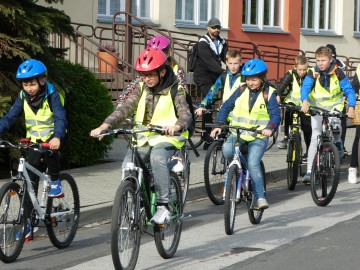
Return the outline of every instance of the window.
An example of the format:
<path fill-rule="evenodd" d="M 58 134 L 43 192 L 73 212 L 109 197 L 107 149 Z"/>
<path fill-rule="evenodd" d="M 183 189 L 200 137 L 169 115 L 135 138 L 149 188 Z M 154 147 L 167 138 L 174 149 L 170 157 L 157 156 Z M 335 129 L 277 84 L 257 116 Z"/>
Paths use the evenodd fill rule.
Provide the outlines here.
<path fill-rule="evenodd" d="M 176 0 L 176 22 L 178 23 L 207 26 L 206 25 L 209 19 L 215 17 L 221 19 L 221 14 L 222 0 Z"/>
<path fill-rule="evenodd" d="M 244 30 L 255 31 L 261 31 L 265 30 L 272 31 L 278 31 L 283 29 L 284 11 L 284 0 L 243 0 L 243 26 Z"/>
<path fill-rule="evenodd" d="M 335 7 L 335 2 L 337 1 L 331 0 L 302 0 L 302 31 L 304 32 L 322 33 L 326 34 L 327 33 L 335 33 L 336 18 L 335 13 L 336 8 Z"/>
<path fill-rule="evenodd" d="M 360 0 L 355 0 L 354 11 L 354 36 L 356 37 L 360 37 Z"/>
<path fill-rule="evenodd" d="M 107 21 L 111 22 L 113 15 L 120 11 L 125 11 L 125 0 L 98 0 L 98 17 L 102 22 Z M 152 12 L 153 0 L 132 0 L 132 14 L 140 18 L 147 20 L 151 19 Z"/>

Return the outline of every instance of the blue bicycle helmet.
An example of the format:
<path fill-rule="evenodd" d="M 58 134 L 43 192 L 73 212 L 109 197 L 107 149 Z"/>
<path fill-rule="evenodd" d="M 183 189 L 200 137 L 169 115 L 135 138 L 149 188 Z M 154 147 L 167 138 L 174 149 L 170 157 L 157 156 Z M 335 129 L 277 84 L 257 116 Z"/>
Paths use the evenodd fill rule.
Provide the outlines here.
<path fill-rule="evenodd" d="M 38 77 L 45 74 L 47 70 L 46 66 L 40 61 L 32 59 L 30 59 L 25 61 L 21 64 L 20 65 L 16 74 L 16 78 L 21 80 L 22 79 L 27 79 L 31 78 Z"/>
<path fill-rule="evenodd" d="M 243 67 L 241 73 L 242 76 L 254 76 L 266 74 L 268 68 L 265 62 L 262 60 L 255 58 L 246 62 Z"/>

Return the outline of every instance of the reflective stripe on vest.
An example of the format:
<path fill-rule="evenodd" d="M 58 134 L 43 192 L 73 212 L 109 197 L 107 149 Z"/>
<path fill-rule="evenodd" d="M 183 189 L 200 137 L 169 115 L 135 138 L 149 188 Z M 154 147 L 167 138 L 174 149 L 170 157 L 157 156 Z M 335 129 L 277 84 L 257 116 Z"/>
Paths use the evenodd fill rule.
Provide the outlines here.
<path fill-rule="evenodd" d="M 52 136 L 54 129 L 54 120 L 53 113 L 50 108 L 48 101 L 48 99 L 45 99 L 42 105 L 39 109 L 35 115 L 26 100 L 24 100 L 24 105 L 25 121 L 27 133 L 27 137 L 33 142 L 37 142 L 37 140 L 42 140 L 40 141 L 45 142 Z"/>
<path fill-rule="evenodd" d="M 301 84 L 300 86 L 292 69 L 291 73 L 292 72 L 293 81 L 292 88 L 290 92 L 287 96 L 284 101 L 287 103 L 293 103 L 296 105 L 300 105 L 302 104 L 301 95 L 300 88 L 301 90 Z"/>
<path fill-rule="evenodd" d="M 235 105 L 233 112 L 232 120 L 231 125 L 249 128 L 259 125 L 258 130 L 264 129 L 267 125 L 270 119 L 263 93 L 260 93 L 257 98 L 251 111 L 249 109 L 249 94 L 251 90 L 247 87 L 242 95 L 236 100 Z M 255 138 L 264 138 L 265 136 L 256 133 L 246 132 L 241 133 L 241 139 L 249 142 L 255 140 Z M 270 99 L 275 90 L 273 87 L 269 87 L 269 99 Z M 236 133 L 235 129 L 230 131 L 233 133 Z"/>
<path fill-rule="evenodd" d="M 150 124 L 154 125 L 163 126 L 175 126 L 177 121 L 176 112 L 175 114 L 174 106 L 171 95 L 171 87 L 170 87 L 167 95 L 161 95 L 158 101 L 153 114 Z M 151 147 L 162 142 L 168 142 L 172 144 L 179 149 L 183 146 L 188 137 L 188 131 L 183 131 L 180 136 L 165 136 L 152 132 L 146 132 L 138 134 L 138 146 L 143 146 L 147 141 Z M 144 128 L 143 124 L 146 106 L 146 98 L 147 92 L 143 89 L 141 97 L 139 101 L 138 106 L 134 120 L 137 125 L 136 129 L 142 129 Z M 143 83 L 140 83 L 141 88 L 143 88 Z M 179 84 L 179 87 L 183 88 Z"/>
<path fill-rule="evenodd" d="M 335 73 L 330 76 L 330 87 L 329 85 L 330 92 L 323 87 L 320 83 L 319 79 L 317 78 L 314 89 L 313 88 L 309 96 L 309 102 L 312 106 L 319 107 L 323 108 L 330 111 L 336 108 L 337 110 L 342 111 L 344 107 L 343 93 L 340 87 L 340 83 Z"/>
<path fill-rule="evenodd" d="M 178 65 L 174 65 L 173 70 L 174 74 L 177 75 L 178 73 L 179 66 Z"/>

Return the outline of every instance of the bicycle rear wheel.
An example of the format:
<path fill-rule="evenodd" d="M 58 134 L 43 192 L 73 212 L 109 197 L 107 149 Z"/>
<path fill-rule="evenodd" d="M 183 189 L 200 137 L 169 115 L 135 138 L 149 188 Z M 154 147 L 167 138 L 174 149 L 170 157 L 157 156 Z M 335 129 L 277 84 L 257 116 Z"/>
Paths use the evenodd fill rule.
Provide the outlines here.
<path fill-rule="evenodd" d="M 136 265 L 138 258 L 140 246 L 140 229 L 134 223 L 134 217 L 136 201 L 136 194 L 135 196 L 136 187 L 134 183 L 128 179 L 126 177 L 120 184 L 117 190 L 114 201 L 111 218 L 111 249 L 113 264 L 116 269 L 134 269 Z"/>
<path fill-rule="evenodd" d="M 170 178 L 169 203 L 168 203 L 171 219 L 170 217 L 170 222 L 163 224 L 159 225 L 155 225 L 154 230 L 155 242 L 157 250 L 159 254 L 162 258 L 167 259 L 173 257 L 178 247 L 182 230 L 183 207 L 182 200 L 182 194 L 179 180 L 178 175 L 171 171 Z"/>
<path fill-rule="evenodd" d="M 252 204 L 254 197 L 251 186 L 251 180 L 249 185 L 250 189 L 250 194 L 248 195 L 247 202 L 248 215 L 249 219 L 252 224 L 256 224 L 260 223 L 261 220 L 263 215 L 264 209 L 257 209 L 252 207 Z M 265 167 L 263 161 L 261 161 L 260 164 L 263 176 L 264 184 L 264 194 L 266 194 L 266 176 Z"/>
<path fill-rule="evenodd" d="M 225 202 L 224 205 L 224 219 L 225 231 L 227 235 L 232 235 L 234 231 L 235 220 L 236 214 L 236 203 L 237 205 L 236 196 L 238 175 L 238 167 L 235 165 L 233 165 L 229 168 L 228 175 L 226 182 Z"/>
<path fill-rule="evenodd" d="M 220 205 L 224 204 L 223 194 L 224 192 L 224 177 L 226 170 L 226 162 L 222 152 L 222 147 L 223 141 L 214 141 L 209 147 L 206 153 L 204 164 L 204 180 L 205 186 L 208 196 L 212 202 L 216 205 Z"/>
<path fill-rule="evenodd" d="M 23 205 L 24 208 L 21 216 L 22 200 L 22 196 L 19 192 L 21 187 L 16 183 L 10 182 L 5 184 L 4 184 L 0 190 L 0 258 L 3 262 L 8 263 L 15 261 L 20 254 L 22 250 L 25 239 L 25 235 L 26 219 L 27 212 L 26 205 Z"/>
<path fill-rule="evenodd" d="M 313 200 L 317 206 L 325 206 L 329 204 L 332 200 L 336 192 L 338 186 L 340 175 L 340 159 L 339 155 L 338 150 L 334 144 L 330 142 L 325 142 L 327 143 L 322 144 L 320 149 L 317 153 L 313 162 L 312 170 L 311 175 L 311 192 Z"/>
<path fill-rule="evenodd" d="M 293 138 L 289 141 L 287 157 L 288 168 L 287 169 L 287 185 L 289 190 L 294 190 L 294 189 L 296 185 L 299 172 L 300 161 L 301 143 L 301 139 L 299 134 L 295 133 L 294 135 L 293 133 Z"/>
<path fill-rule="evenodd" d="M 80 214 L 80 205 L 79 192 L 76 183 L 74 179 L 71 175 L 63 173 L 64 174 L 60 174 L 59 178 L 61 182 L 63 191 L 63 196 L 58 198 L 54 198 L 48 197 L 46 213 L 49 217 L 52 214 L 57 214 L 57 216 L 50 218 L 49 222 L 45 222 L 50 241 L 56 247 L 60 249 L 69 246 L 72 242 L 74 238 L 77 231 L 79 222 Z M 65 212 L 62 215 L 61 212 Z"/>

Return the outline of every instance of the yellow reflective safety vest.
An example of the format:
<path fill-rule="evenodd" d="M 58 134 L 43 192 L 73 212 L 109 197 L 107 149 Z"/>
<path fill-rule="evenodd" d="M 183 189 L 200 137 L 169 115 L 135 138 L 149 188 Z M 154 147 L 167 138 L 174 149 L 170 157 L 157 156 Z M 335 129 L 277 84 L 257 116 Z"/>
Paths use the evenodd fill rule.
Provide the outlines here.
<path fill-rule="evenodd" d="M 232 120 L 230 125 L 238 126 L 247 128 L 251 128 L 258 125 L 260 126 L 256 130 L 263 130 L 267 125 L 270 119 L 267 107 L 263 92 L 259 94 L 251 110 L 250 109 L 250 102 L 249 98 L 251 90 L 247 87 L 241 95 L 236 100 L 232 116 Z M 243 132 L 241 135 L 241 139 L 248 142 L 255 140 L 257 138 L 264 138 L 265 136 L 256 133 L 248 132 Z M 268 97 L 270 99 L 275 90 L 273 87 L 269 86 L 269 90 Z M 231 132 L 236 134 L 236 130 L 231 130 Z"/>
<path fill-rule="evenodd" d="M 30 138 L 31 142 L 36 143 L 39 139 L 41 142 L 45 142 L 53 135 L 54 129 L 54 125 L 55 121 L 53 113 L 50 107 L 49 101 L 50 95 L 47 96 L 49 97 L 45 99 L 35 115 L 33 111 L 26 100 L 23 100 L 24 107 L 25 121 L 27 133 L 26 137 Z M 61 102 L 64 106 L 64 98 L 59 92 Z M 25 94 L 21 90 L 20 95 L 21 99 L 25 99 L 23 95 Z"/>
<path fill-rule="evenodd" d="M 301 91 L 300 93 L 301 86 L 298 82 L 295 75 L 294 70 L 291 70 L 292 75 L 293 79 L 292 88 L 290 92 L 286 97 L 284 101 L 287 103 L 293 103 L 298 106 L 302 104 L 301 95 Z"/>
<path fill-rule="evenodd" d="M 315 86 L 312 90 L 309 95 L 309 102 L 312 106 L 319 107 L 323 108 L 330 111 L 336 108 L 337 110 L 342 111 L 344 107 L 343 93 L 340 87 L 340 83 L 335 73 L 330 76 L 330 81 L 329 90 L 325 89 L 320 83 L 317 72 L 314 70 L 314 78 L 316 79 Z"/>
<path fill-rule="evenodd" d="M 240 85 L 241 83 L 241 76 L 238 76 L 232 87 L 230 89 L 230 81 L 228 73 L 227 75 L 224 84 L 222 100 L 224 102 L 230 98 L 230 97 Z"/>
<path fill-rule="evenodd" d="M 166 126 L 175 126 L 178 119 L 175 111 L 173 101 L 171 95 L 171 86 L 167 89 L 169 90 L 167 94 L 161 95 L 156 105 L 152 118 L 150 122 L 151 125 Z M 180 136 L 169 136 L 161 135 L 157 133 L 153 132 L 146 132 L 138 134 L 138 146 L 142 146 L 148 142 L 150 146 L 153 146 L 163 142 L 167 142 L 173 144 L 178 150 L 182 147 L 186 141 L 188 137 L 188 130 L 182 132 Z M 136 124 L 137 124 L 136 129 L 142 129 L 146 128 L 143 124 L 145 114 L 146 104 L 146 99 L 147 91 L 144 90 L 144 82 L 139 82 L 140 86 L 142 90 L 142 94 L 138 104 L 136 114 L 134 119 Z M 185 91 L 179 83 L 178 87 Z"/>

